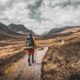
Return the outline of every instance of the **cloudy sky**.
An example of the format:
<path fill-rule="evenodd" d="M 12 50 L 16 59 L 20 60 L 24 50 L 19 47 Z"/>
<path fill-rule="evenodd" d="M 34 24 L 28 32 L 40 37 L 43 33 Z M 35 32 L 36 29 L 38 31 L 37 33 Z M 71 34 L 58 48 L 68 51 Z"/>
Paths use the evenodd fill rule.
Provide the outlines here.
<path fill-rule="evenodd" d="M 37 33 L 40 34 L 46 31 L 50 31 L 48 30 L 59 27 L 67 26 L 71 26 L 80 25 L 80 0 L 0 0 L 0 22 L 2 22 L 8 25 L 8 24 L 12 23 L 19 24 L 24 24 L 27 28 L 31 29 Z"/>

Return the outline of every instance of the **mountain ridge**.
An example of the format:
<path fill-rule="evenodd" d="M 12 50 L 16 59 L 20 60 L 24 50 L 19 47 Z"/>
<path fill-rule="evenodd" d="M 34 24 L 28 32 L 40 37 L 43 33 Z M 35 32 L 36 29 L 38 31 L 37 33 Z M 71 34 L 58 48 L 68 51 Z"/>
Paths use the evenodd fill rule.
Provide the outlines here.
<path fill-rule="evenodd" d="M 15 24 L 11 23 L 13 24 L 8 25 L 8 27 L 9 29 L 14 31 L 15 32 L 25 34 L 29 32 L 33 34 L 35 33 L 31 30 L 30 30 L 27 28 L 22 24 L 17 24 L 19 25 Z"/>
<path fill-rule="evenodd" d="M 69 35 L 73 33 L 74 33 L 74 29 L 76 33 L 76 31 L 80 30 L 80 26 L 67 26 L 65 27 L 52 29 L 46 34 L 41 37 L 46 38 L 54 38 L 60 36 L 64 36 Z M 79 29 L 76 30 L 77 27 Z"/>
<path fill-rule="evenodd" d="M 9 34 L 18 35 L 20 35 L 25 34 L 30 32 L 30 33 L 34 34 L 34 32 L 33 31 L 28 29 L 22 24 L 17 25 L 15 24 L 9 24 L 8 26 L 0 22 L 0 32 L 5 32 Z M 21 32 L 20 33 L 20 31 L 21 31 Z"/>

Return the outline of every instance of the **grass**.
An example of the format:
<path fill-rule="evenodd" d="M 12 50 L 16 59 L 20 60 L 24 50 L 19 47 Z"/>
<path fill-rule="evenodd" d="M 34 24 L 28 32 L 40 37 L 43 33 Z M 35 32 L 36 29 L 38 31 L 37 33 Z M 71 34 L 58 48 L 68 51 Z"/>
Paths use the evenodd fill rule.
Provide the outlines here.
<path fill-rule="evenodd" d="M 6 74 L 5 71 L 6 69 L 14 63 L 18 61 L 22 58 L 23 58 L 25 54 L 24 55 L 21 51 L 20 53 L 16 53 L 16 54 L 10 57 L 3 59 L 0 60 L 0 72 L 1 76 L 0 74 L 0 80 L 6 80 L 4 79 Z"/>
<path fill-rule="evenodd" d="M 76 42 L 71 42 L 67 44 L 60 46 L 55 47 L 53 46 L 49 52 L 45 56 L 43 60 L 42 69 L 42 80 L 80 80 L 80 53 L 79 55 L 80 51 L 80 41 L 74 41 Z"/>
<path fill-rule="evenodd" d="M 79 31 L 75 33 L 67 36 L 57 37 L 54 39 L 48 39 L 47 42 L 48 42 L 47 45 L 49 44 L 50 46 L 48 47 L 50 47 L 47 53 L 44 57 L 42 64 L 42 70 L 41 68 L 42 74 L 41 76 L 42 80 L 80 80 L 80 31 Z M 60 44 L 63 39 L 65 43 L 61 45 L 62 44 Z"/>

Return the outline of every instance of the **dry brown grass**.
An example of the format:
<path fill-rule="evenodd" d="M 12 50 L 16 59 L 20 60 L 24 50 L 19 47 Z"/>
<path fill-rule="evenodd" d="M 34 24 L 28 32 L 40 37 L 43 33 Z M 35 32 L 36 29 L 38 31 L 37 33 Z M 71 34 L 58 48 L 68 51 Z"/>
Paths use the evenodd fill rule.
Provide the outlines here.
<path fill-rule="evenodd" d="M 43 39 L 45 40 L 40 39 L 36 40 L 37 45 L 40 46 L 50 46 L 48 47 L 52 46 L 55 46 L 60 44 L 63 39 L 66 45 L 66 43 L 68 43 L 73 42 L 77 40 L 80 40 L 80 31 L 79 31 L 77 32 L 76 32 L 70 35 L 66 36 L 58 37 L 50 39 Z"/>
<path fill-rule="evenodd" d="M 47 56 L 46 54 L 43 60 L 43 64 L 42 67 L 43 65 L 42 70 L 42 80 L 80 80 L 80 42 L 78 39 L 77 41 L 71 42 L 61 46 L 51 47 L 47 54 Z"/>
<path fill-rule="evenodd" d="M 19 41 L 19 39 L 15 40 L 14 39 L 12 40 L 7 41 L 5 40 L 4 42 L 0 42 L 0 58 L 4 57 L 3 58 L 5 57 L 6 59 L 7 56 L 16 54 L 18 52 L 22 51 L 25 47 L 25 41 Z"/>
<path fill-rule="evenodd" d="M 80 54 L 80 31 L 78 32 L 77 32 L 73 34 L 66 36 L 58 37 L 51 39 L 43 40 L 39 38 L 34 40 L 36 41 L 35 42 L 38 48 L 39 47 L 47 46 L 49 47 L 49 51 L 48 52 L 45 56 L 43 60 L 42 67 L 42 80 L 77 80 L 75 79 L 80 80 L 80 56 L 79 52 Z M 16 53 L 21 51 L 25 48 L 26 44 L 25 46 L 26 42 L 25 44 L 25 38 L 18 38 L 14 39 L 10 38 L 11 39 L 5 40 L 2 42 L 0 42 L 0 58 L 5 58 L 10 55 L 11 55 L 11 56 L 16 54 Z M 65 43 L 64 45 L 60 45 L 60 44 L 63 39 Z"/>
<path fill-rule="evenodd" d="M 80 80 L 80 31 L 77 32 L 71 35 L 60 37 L 58 37 L 54 39 L 50 39 L 50 41 L 48 41 L 48 43 L 50 46 L 49 50 L 48 51 L 43 60 L 42 65 L 42 80 Z M 64 40 L 65 44 L 61 45 L 58 43 L 61 43 L 62 40 Z"/>
<path fill-rule="evenodd" d="M 2 78 L 5 77 L 5 73 L 4 75 L 5 72 L 3 71 L 8 70 L 6 69 L 12 65 L 12 64 L 16 62 L 22 58 L 24 58 L 22 57 L 26 54 L 21 53 L 24 49 L 26 45 L 25 40 L 25 39 L 18 37 L 20 38 L 11 39 L 5 40 L 5 39 L 2 41 L 0 41 L 0 80 L 7 80 Z"/>

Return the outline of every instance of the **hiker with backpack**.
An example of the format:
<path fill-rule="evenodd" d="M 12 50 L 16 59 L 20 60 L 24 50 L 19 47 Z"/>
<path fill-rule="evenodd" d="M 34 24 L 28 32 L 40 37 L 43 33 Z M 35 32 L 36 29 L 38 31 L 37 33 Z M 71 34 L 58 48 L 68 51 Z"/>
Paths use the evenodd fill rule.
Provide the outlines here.
<path fill-rule="evenodd" d="M 31 67 L 32 63 L 35 63 L 34 56 L 35 45 L 32 34 L 30 33 L 28 34 L 26 39 L 28 39 L 26 41 L 27 45 L 28 57 L 28 61 L 29 67 L 30 65 Z"/>

